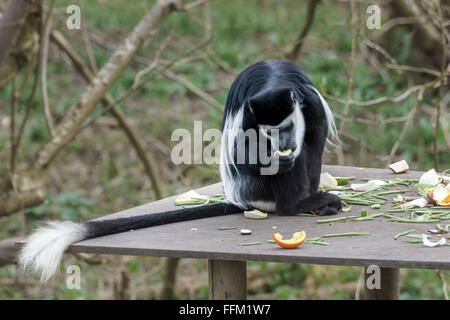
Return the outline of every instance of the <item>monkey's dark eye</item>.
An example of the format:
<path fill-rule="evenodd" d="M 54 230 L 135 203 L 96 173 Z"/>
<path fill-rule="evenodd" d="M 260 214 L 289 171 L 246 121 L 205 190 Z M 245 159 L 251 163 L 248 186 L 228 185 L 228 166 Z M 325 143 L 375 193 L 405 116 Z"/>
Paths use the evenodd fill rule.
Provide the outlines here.
<path fill-rule="evenodd" d="M 284 130 L 289 131 L 291 131 L 293 129 L 294 125 L 291 121 L 291 123 L 289 125 L 284 128 Z"/>

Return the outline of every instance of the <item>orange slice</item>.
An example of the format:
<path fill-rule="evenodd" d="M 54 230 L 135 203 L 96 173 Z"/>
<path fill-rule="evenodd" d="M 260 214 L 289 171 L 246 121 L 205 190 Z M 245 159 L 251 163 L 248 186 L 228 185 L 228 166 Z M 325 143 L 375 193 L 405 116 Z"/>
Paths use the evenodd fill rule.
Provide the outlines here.
<path fill-rule="evenodd" d="M 302 244 L 305 241 L 306 237 L 306 233 L 304 231 L 298 232 L 294 233 L 292 238 L 291 239 L 283 240 L 282 234 L 278 233 L 274 233 L 273 236 L 274 241 L 279 245 L 284 248 L 295 248 Z"/>
<path fill-rule="evenodd" d="M 432 191 L 428 193 L 428 196 L 439 206 L 446 206 L 444 207 L 450 206 L 450 191 L 445 188 L 441 186 L 436 186 Z"/>

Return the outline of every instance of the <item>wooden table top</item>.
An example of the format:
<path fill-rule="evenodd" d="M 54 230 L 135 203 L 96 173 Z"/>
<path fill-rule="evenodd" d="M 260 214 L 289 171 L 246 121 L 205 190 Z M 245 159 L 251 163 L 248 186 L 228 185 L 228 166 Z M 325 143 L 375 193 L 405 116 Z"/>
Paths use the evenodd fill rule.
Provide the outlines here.
<path fill-rule="evenodd" d="M 430 248 L 423 245 L 406 243 L 407 238 L 394 239 L 394 235 L 413 228 L 420 234 L 436 227 L 436 223 L 417 224 L 390 222 L 382 216 L 371 221 L 353 221 L 318 224 L 314 220 L 353 215 L 360 215 L 361 206 L 353 205 L 351 212 L 341 213 L 332 217 L 305 217 L 301 216 L 285 217 L 270 214 L 268 219 L 259 220 L 247 219 L 241 214 L 196 220 L 136 230 L 82 241 L 72 245 L 69 250 L 78 252 L 128 255 L 215 259 L 220 260 L 241 260 L 335 265 L 358 266 L 366 266 L 374 264 L 380 267 L 411 268 L 430 268 L 450 269 L 450 246 L 445 246 Z M 266 243 L 275 231 L 272 226 L 277 226 L 276 230 L 289 239 L 294 232 L 305 230 L 308 238 L 323 236 L 324 234 L 350 232 L 368 232 L 373 235 L 364 236 L 323 238 L 331 244 L 327 246 L 305 243 L 295 249 L 284 249 L 275 244 Z M 411 172 L 395 175 L 388 169 L 378 169 L 332 166 L 323 166 L 322 171 L 330 173 L 335 176 L 356 176 L 360 178 L 419 178 L 422 172 Z M 101 218 L 113 218 L 145 214 L 178 209 L 173 203 L 175 196 L 106 216 Z M 201 194 L 213 194 L 222 193 L 221 183 L 196 190 Z M 393 201 L 389 201 L 378 210 L 368 207 L 370 214 L 382 212 L 391 206 Z M 253 234 L 244 236 L 239 233 L 241 228 L 251 229 Z M 241 246 L 242 243 L 261 241 L 261 245 Z M 217 230 L 224 226 L 238 227 L 232 230 Z M 395 213 L 394 215 L 405 217 L 406 213 Z M 390 200 L 396 195 L 387 195 Z M 418 195 L 412 191 L 409 195 Z"/>

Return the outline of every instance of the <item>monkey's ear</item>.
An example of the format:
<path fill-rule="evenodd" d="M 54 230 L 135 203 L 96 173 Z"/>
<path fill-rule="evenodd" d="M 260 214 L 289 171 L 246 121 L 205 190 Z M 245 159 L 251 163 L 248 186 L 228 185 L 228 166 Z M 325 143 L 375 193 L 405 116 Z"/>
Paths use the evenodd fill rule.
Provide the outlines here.
<path fill-rule="evenodd" d="M 301 105 L 303 104 L 304 100 L 305 94 L 299 90 L 291 89 L 290 94 L 291 99 L 293 103 L 293 104 L 298 103 Z"/>
<path fill-rule="evenodd" d="M 298 99 L 296 94 L 295 91 L 291 90 L 290 92 L 290 96 L 293 103 L 294 104 L 300 101 L 298 100 L 300 99 Z"/>

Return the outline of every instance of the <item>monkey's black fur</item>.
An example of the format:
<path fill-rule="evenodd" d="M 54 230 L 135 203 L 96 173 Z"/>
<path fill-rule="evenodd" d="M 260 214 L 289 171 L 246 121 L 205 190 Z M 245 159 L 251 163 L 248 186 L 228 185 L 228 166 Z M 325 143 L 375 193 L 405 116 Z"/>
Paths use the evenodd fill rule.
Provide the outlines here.
<path fill-rule="evenodd" d="M 328 215 L 337 213 L 341 207 L 340 197 L 327 193 L 317 193 L 321 169 L 322 155 L 329 130 L 329 126 L 325 112 L 325 108 L 311 82 L 300 67 L 292 63 L 282 61 L 270 60 L 257 63 L 249 67 L 240 74 L 231 87 L 227 100 L 222 126 L 223 131 L 229 119 L 235 117 L 241 108 L 245 109 L 244 114 L 243 129 L 247 130 L 251 128 L 258 129 L 258 124 L 276 125 L 292 112 L 292 99 L 288 91 L 294 91 L 293 99 L 303 106 L 301 110 L 305 124 L 305 132 L 302 146 L 290 145 L 280 146 L 280 150 L 291 148 L 301 148 L 301 152 L 296 158 L 290 157 L 280 157 L 280 173 L 275 175 L 259 175 L 261 164 L 251 165 L 228 165 L 233 181 L 239 179 L 241 183 L 240 197 L 247 203 L 258 201 L 274 201 L 276 205 L 276 212 L 281 215 L 288 215 L 315 210 L 320 215 Z M 281 145 L 283 133 L 280 129 Z M 287 166 L 288 170 L 283 169 Z"/>

